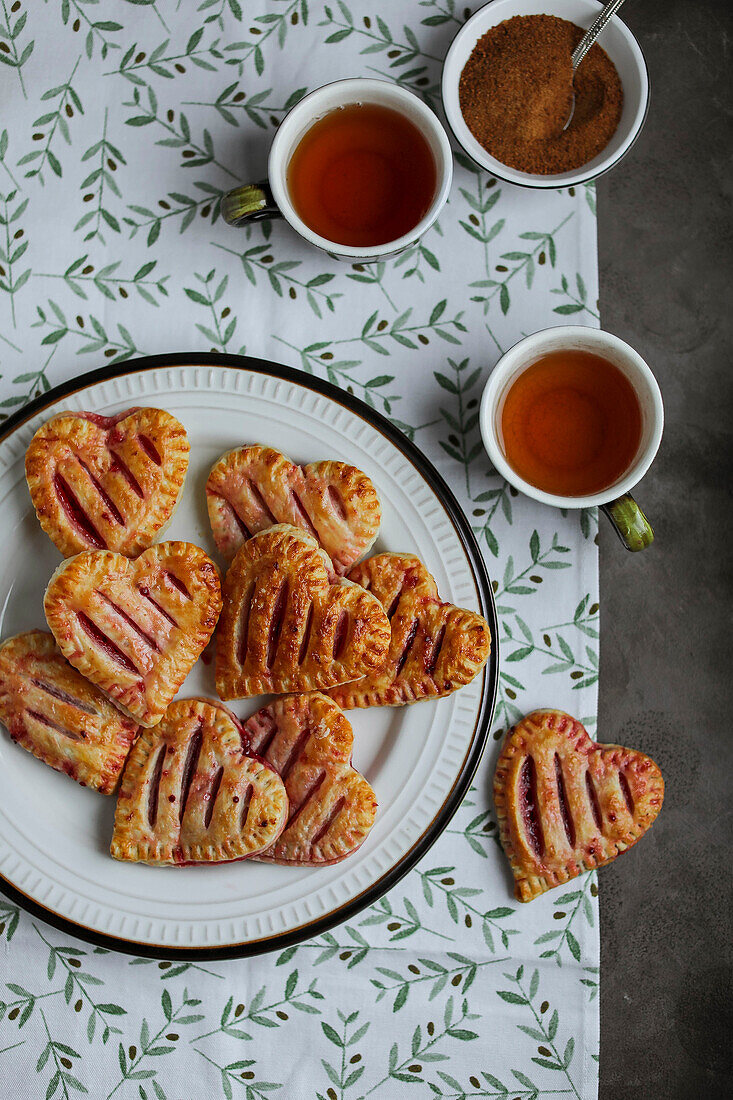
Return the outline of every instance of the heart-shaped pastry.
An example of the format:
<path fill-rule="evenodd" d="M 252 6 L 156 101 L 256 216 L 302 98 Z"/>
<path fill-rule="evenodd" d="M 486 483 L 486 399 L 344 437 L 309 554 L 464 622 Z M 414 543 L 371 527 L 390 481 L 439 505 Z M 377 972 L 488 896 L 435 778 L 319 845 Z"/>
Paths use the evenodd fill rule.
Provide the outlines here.
<path fill-rule="evenodd" d="M 344 575 L 358 558 L 368 551 L 377 536 L 381 517 L 380 503 L 372 481 L 359 469 L 338 461 L 324 461 L 298 466 L 280 452 L 270 447 L 255 444 L 227 452 L 212 468 L 206 486 L 210 523 L 219 550 L 229 562 L 243 542 L 257 532 L 279 523 L 286 523 L 305 530 L 316 538 L 331 560 L 336 574 Z"/>
<path fill-rule="evenodd" d="M 365 778 L 351 766 L 353 735 L 351 725 L 338 707 L 321 693 L 285 697 L 260 710 L 244 723 L 244 731 L 252 749 L 274 767 L 283 779 L 290 804 L 289 817 L 284 830 L 272 847 L 257 858 L 274 862 L 319 865 L 338 862 L 352 853 L 363 843 L 373 824 L 377 808 L 376 796 Z"/>
<path fill-rule="evenodd" d="M 152 545 L 172 516 L 182 492 L 188 464 L 189 446 L 184 426 L 168 412 L 153 408 L 134 408 L 112 417 L 89 413 L 64 413 L 50 419 L 37 430 L 26 453 L 26 479 L 40 525 L 65 557 L 90 549 L 108 549 L 133 557 Z"/>
<path fill-rule="evenodd" d="M 515 896 L 523 903 L 587 870 L 606 864 L 634 844 L 654 822 L 663 804 L 664 784 L 659 768 L 650 758 L 638 751 L 617 746 L 593 743 L 581 723 L 562 711 L 544 710 L 532 712 L 508 732 L 498 759 L 494 781 L 494 795 L 501 840 L 515 877 Z"/>
<path fill-rule="evenodd" d="M 65 661 L 50 632 L 33 630 L 8 639 L 0 646 L 0 720 L 7 728 L 13 741 L 53 768 L 68 775 L 81 784 L 105 794 L 113 793 L 138 728 L 133 721 L 119 712 L 105 696 Z"/>
<path fill-rule="evenodd" d="M 223 609 L 216 637 L 216 688 L 222 700 L 269 693 L 286 693 L 321 689 L 363 676 L 382 665 L 390 641 L 389 623 L 378 600 L 345 578 L 329 584 L 329 560 L 312 536 L 290 525 L 276 525 L 248 540 L 237 553 L 225 579 Z"/>
<path fill-rule="evenodd" d="M 283 783 L 276 771 L 263 760 L 249 755 L 243 744 L 240 724 L 227 708 L 207 700 L 187 699 L 173 702 L 155 730 L 144 730 L 133 748 L 125 768 L 116 809 L 111 855 L 117 859 L 157 864 L 214 863 L 250 858 L 270 847 L 279 837 L 288 818 L 288 800 Z"/>
<path fill-rule="evenodd" d="M 344 709 L 379 705 L 399 705 L 445 696 L 470 682 L 482 669 L 490 654 L 491 638 L 487 622 L 478 614 L 444 602 L 439 598 L 435 581 L 418 558 L 407 554 L 383 553 L 356 565 L 349 573 L 349 579 L 369 590 L 383 605 L 391 624 L 391 639 L 387 658 L 377 670 L 357 681 L 329 690 L 329 695 Z"/>
<path fill-rule="evenodd" d="M 212 634 L 221 608 L 221 589 L 217 569 L 201 548 L 181 541 L 155 545 L 133 560 L 109 551 L 86 551 L 60 564 L 46 590 L 44 606 L 48 624 L 67 660 L 112 699 L 118 707 L 145 727 L 157 724 Z"/>

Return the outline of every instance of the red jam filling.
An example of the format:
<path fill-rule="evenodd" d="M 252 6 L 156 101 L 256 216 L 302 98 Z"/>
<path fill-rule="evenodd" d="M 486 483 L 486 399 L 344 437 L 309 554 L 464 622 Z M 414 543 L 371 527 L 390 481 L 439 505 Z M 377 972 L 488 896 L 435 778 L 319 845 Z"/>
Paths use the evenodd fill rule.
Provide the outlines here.
<path fill-rule="evenodd" d="M 555 753 L 554 760 L 557 791 L 561 815 L 569 845 L 574 849 L 576 836 L 574 823 L 572 819 L 567 801 L 564 779 L 559 753 Z"/>
<path fill-rule="evenodd" d="M 342 795 L 335 804 L 331 812 L 311 840 L 311 847 L 317 846 L 327 833 L 334 823 L 341 812 L 346 800 Z"/>
<path fill-rule="evenodd" d="M 91 706 L 76 698 L 54 685 L 37 679 L 31 679 L 31 683 L 40 690 L 55 698 L 89 714 L 93 716 L 98 716 L 98 712 Z"/>
<path fill-rule="evenodd" d="M 203 719 L 193 734 L 189 743 L 182 773 L 180 801 L 179 808 L 179 821 L 182 822 L 192 781 L 198 764 L 203 738 Z"/>
<path fill-rule="evenodd" d="M 147 645 L 156 652 L 161 652 L 155 639 L 146 633 L 126 611 L 106 596 L 103 592 L 96 590 L 98 594 L 114 611 L 140 638 Z"/>
<path fill-rule="evenodd" d="M 207 803 L 205 812 L 204 825 L 207 830 L 210 825 L 224 772 L 223 766 L 220 767 L 214 777 L 211 790 L 205 797 Z"/>
<path fill-rule="evenodd" d="M 302 640 L 299 653 L 298 664 L 301 666 L 306 657 L 309 645 L 313 621 L 314 613 L 313 604 L 311 603 L 309 608 Z"/>
<path fill-rule="evenodd" d="M 148 797 L 147 814 L 150 827 L 154 828 L 157 820 L 159 797 L 159 791 L 163 768 L 165 755 L 165 746 L 163 746 L 158 753 L 148 793 Z"/>
<path fill-rule="evenodd" d="M 596 828 L 602 832 L 602 817 L 596 791 L 589 772 L 587 771 L 585 777 L 586 789 Z"/>
<path fill-rule="evenodd" d="M 73 731 L 63 726 L 51 718 L 34 710 L 27 710 L 26 714 L 38 722 L 72 740 L 84 740 L 86 736 L 85 731 Z"/>
<path fill-rule="evenodd" d="M 297 762 L 306 746 L 312 732 L 310 728 L 306 726 L 301 732 L 295 741 L 290 751 L 286 760 L 280 770 L 280 776 L 284 784 L 292 769 Z"/>
<path fill-rule="evenodd" d="M 425 662 L 425 668 L 426 674 L 432 678 L 436 668 L 442 647 L 447 625 L 443 624 L 439 631 L 432 648 L 426 655 Z"/>
<path fill-rule="evenodd" d="M 133 407 L 112 416 L 106 416 L 102 414 L 90 412 L 81 412 L 77 414 L 79 418 L 86 420 L 105 430 L 110 430 L 121 421 L 139 411 L 139 407 Z"/>
<path fill-rule="evenodd" d="M 86 542 L 96 549 L 107 549 L 107 544 L 86 513 L 71 488 L 61 474 L 56 473 L 53 480 L 54 488 L 60 504 L 72 527 L 76 529 L 84 538 Z"/>
<path fill-rule="evenodd" d="M 347 515 L 341 496 L 335 488 L 329 485 L 328 490 L 328 495 L 337 514 L 342 521 L 346 521 Z"/>
<path fill-rule="evenodd" d="M 138 440 L 142 449 L 153 462 L 158 466 L 162 466 L 162 462 L 160 454 L 152 441 L 147 435 L 140 433 L 138 436 Z"/>
<path fill-rule="evenodd" d="M 349 616 L 345 611 L 341 611 L 334 631 L 333 652 L 333 657 L 334 661 L 338 660 L 341 656 L 345 648 L 348 636 Z"/>
<path fill-rule="evenodd" d="M 294 807 L 291 802 L 291 813 L 286 824 L 286 830 L 290 828 L 305 807 L 316 794 L 318 790 L 326 778 L 326 772 L 323 770 L 310 786 L 300 804 Z"/>
<path fill-rule="evenodd" d="M 317 538 L 317 534 L 314 526 L 299 496 L 295 491 L 291 491 L 291 497 L 294 508 L 296 512 L 299 516 L 302 524 L 307 531 L 312 535 Z"/>
<path fill-rule="evenodd" d="M 121 474 L 128 483 L 134 492 L 141 500 L 144 499 L 143 490 L 132 472 L 122 458 L 117 453 L 113 452 L 113 461 L 110 468 L 110 472 L 117 472 Z"/>
<path fill-rule="evenodd" d="M 118 524 L 124 527 L 125 523 L 122 516 L 114 502 L 88 466 L 82 459 L 77 456 L 77 460 L 84 470 L 100 496 L 106 508 Z"/>
<path fill-rule="evenodd" d="M 107 656 L 129 672 L 139 675 L 139 670 L 125 653 L 105 634 L 99 628 L 84 612 L 77 612 L 77 617 L 81 626 L 90 638 Z"/>
<path fill-rule="evenodd" d="M 167 581 L 184 596 L 188 600 L 192 599 L 190 593 L 184 582 L 179 579 L 176 575 L 169 571 L 166 571 L 164 575 Z"/>
<path fill-rule="evenodd" d="M 273 609 L 269 632 L 267 662 L 268 669 L 272 668 L 276 656 L 282 630 L 286 609 L 288 594 L 288 585 L 285 581 L 280 589 Z"/>
<path fill-rule="evenodd" d="M 140 593 L 172 626 L 177 627 L 178 625 L 176 621 L 152 596 L 148 587 L 146 586 L 137 586 Z"/>
<path fill-rule="evenodd" d="M 399 676 L 406 663 L 414 642 L 416 636 L 418 625 L 418 621 L 414 620 L 412 624 L 406 640 L 405 645 L 396 667 L 395 674 L 395 678 Z"/>
<path fill-rule="evenodd" d="M 250 490 L 253 497 L 256 503 L 273 525 L 277 524 L 277 520 L 272 513 L 258 488 L 250 479 L 246 479 L 246 484 Z"/>
<path fill-rule="evenodd" d="M 634 809 L 634 800 L 626 777 L 623 772 L 619 772 L 619 781 L 629 814 L 633 815 Z"/>
<path fill-rule="evenodd" d="M 536 766 L 533 758 L 529 755 L 524 761 L 520 772 L 518 789 L 519 807 L 527 841 L 537 857 L 541 857 L 544 851 L 544 837 L 540 819 L 537 798 L 537 781 Z"/>

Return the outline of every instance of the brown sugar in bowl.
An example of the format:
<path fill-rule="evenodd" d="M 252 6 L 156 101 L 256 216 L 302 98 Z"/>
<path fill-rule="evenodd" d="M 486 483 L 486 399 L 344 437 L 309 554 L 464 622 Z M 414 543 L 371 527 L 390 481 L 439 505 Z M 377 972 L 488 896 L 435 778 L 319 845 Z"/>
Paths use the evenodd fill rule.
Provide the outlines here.
<path fill-rule="evenodd" d="M 533 166 L 530 160 L 515 160 L 521 167 L 506 164 L 488 151 L 471 131 L 461 109 L 461 76 L 478 42 L 489 30 L 518 16 L 535 15 L 555 16 L 585 30 L 593 21 L 603 6 L 594 0 L 494 0 L 474 14 L 457 34 L 446 56 L 442 81 L 443 103 L 447 120 L 454 137 L 467 155 L 480 167 L 506 182 L 537 188 L 556 188 L 576 185 L 592 180 L 615 165 L 628 151 L 638 135 L 645 121 L 649 100 L 649 80 L 646 64 L 638 43 L 626 26 L 616 17 L 609 22 L 600 39 L 603 49 L 617 71 L 623 91 L 623 101 L 618 123 L 610 137 L 602 132 L 598 144 L 602 146 L 583 164 L 583 150 L 576 150 L 576 167 L 563 171 L 554 171 L 560 161 L 544 163 L 541 173 L 522 170 Z M 567 84 L 567 73 L 559 73 L 554 88 L 549 87 L 546 105 L 550 108 L 544 117 L 541 110 L 534 112 L 535 131 L 524 137 L 546 136 L 557 124 L 557 91 Z M 542 79 L 552 74 L 552 67 L 545 67 Z M 506 151 L 497 147 L 496 152 L 506 156 Z"/>

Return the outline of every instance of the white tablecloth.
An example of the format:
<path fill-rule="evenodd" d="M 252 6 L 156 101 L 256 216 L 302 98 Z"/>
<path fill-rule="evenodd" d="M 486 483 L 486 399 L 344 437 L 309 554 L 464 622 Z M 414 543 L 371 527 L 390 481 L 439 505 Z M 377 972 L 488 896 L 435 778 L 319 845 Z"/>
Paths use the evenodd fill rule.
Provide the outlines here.
<path fill-rule="evenodd" d="M 494 735 L 537 704 L 566 708 L 595 730 L 598 653 L 598 588 L 595 514 L 554 512 L 516 495 L 492 473 L 479 442 L 477 404 L 483 383 L 500 353 L 524 334 L 565 321 L 598 324 L 594 190 L 534 192 L 503 185 L 459 157 L 449 205 L 419 248 L 388 263 L 362 268 L 340 264 L 304 245 L 283 221 L 235 232 L 218 217 L 219 196 L 236 182 L 262 178 L 273 128 L 297 95 L 329 80 L 363 73 L 399 80 L 437 106 L 441 59 L 465 12 L 450 0 L 363 2 L 197 0 L 0 0 L 0 408 L 5 415 L 61 380 L 134 354 L 209 348 L 264 356 L 332 379 L 393 418 L 436 463 L 470 516 L 494 582 L 501 623 L 502 674 Z M 514 901 L 505 860 L 496 842 L 490 786 L 498 744 L 493 739 L 468 799 L 430 854 L 392 893 L 339 929 L 276 956 L 202 965 L 149 961 L 97 950 L 24 914 L 0 895 L 0 1095 L 21 1098 L 76 1096 L 182 1100 L 211 1096 L 296 1099 L 417 1096 L 533 1098 L 560 1095 L 592 1100 L 597 1094 L 599 938 L 595 875 L 588 875 L 524 907 Z"/>

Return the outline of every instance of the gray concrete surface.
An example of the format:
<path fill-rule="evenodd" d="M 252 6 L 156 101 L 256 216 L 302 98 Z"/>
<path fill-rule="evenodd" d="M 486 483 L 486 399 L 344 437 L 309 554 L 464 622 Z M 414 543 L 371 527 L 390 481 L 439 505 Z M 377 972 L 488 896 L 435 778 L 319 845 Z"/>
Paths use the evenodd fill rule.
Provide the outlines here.
<path fill-rule="evenodd" d="M 627 555 L 603 521 L 600 539 L 602 610 L 599 738 L 638 747 L 656 758 L 666 776 L 666 799 L 660 819 L 638 848 L 601 873 L 602 962 L 600 1100 L 674 1100 L 731 1095 L 732 1012 L 731 963 L 731 724 L 728 718 L 733 646 L 731 635 L 731 465 L 733 266 L 731 252 L 731 177 L 733 142 L 730 41 L 733 36 L 733 0 L 629 0 L 621 15 L 636 34 L 649 61 L 653 102 L 645 131 L 626 160 L 598 184 L 602 325 L 634 344 L 656 372 L 666 405 L 666 430 L 659 457 L 636 493 L 654 523 L 658 543 L 640 556 Z"/>

